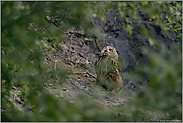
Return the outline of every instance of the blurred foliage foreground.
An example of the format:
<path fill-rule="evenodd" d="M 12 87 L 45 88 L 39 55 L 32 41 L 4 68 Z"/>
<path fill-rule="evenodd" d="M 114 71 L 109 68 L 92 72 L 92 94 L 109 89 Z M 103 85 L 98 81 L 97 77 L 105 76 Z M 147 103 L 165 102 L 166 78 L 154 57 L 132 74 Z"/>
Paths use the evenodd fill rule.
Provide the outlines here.
<path fill-rule="evenodd" d="M 62 69 L 52 70 L 48 69 L 43 52 L 57 52 L 57 49 L 52 46 L 58 44 L 58 43 L 66 40 L 64 34 L 70 27 L 83 27 L 88 35 L 92 34 L 93 28 L 89 22 L 91 16 L 98 13 L 105 16 L 103 12 L 104 8 L 112 6 L 112 2 L 36 2 L 1 2 L 1 37 L 1 118 L 2 121 L 151 121 L 155 117 L 156 111 L 166 114 L 161 116 L 155 120 L 158 121 L 182 121 L 182 37 L 182 25 L 176 25 L 172 18 L 174 18 L 182 20 L 182 2 L 174 2 L 175 6 L 169 6 L 171 2 L 160 1 L 162 2 L 117 2 L 119 14 L 120 12 L 123 18 L 125 13 L 121 13 L 122 9 L 129 4 L 132 8 L 140 6 L 143 11 L 143 7 L 150 7 L 151 10 L 155 6 L 155 11 L 146 11 L 155 19 L 157 19 L 158 24 L 166 27 L 167 32 L 173 30 L 177 36 L 175 43 L 167 50 L 164 45 L 159 45 L 159 51 L 151 51 L 146 48 L 142 48 L 143 52 L 150 60 L 149 64 L 136 67 L 130 72 L 123 75 L 127 79 L 134 78 L 133 70 L 139 74 L 135 78 L 134 82 L 139 81 L 145 77 L 148 79 L 148 84 L 143 86 L 135 94 L 132 100 L 128 101 L 126 106 L 121 106 L 114 110 L 112 107 L 103 107 L 96 104 L 84 93 L 78 95 L 78 102 L 74 104 L 64 98 L 60 98 L 51 93 L 44 88 L 47 82 L 53 79 L 46 76 L 52 75 L 54 79 L 56 75 L 60 85 L 65 82 L 65 76 L 69 73 Z M 168 26 L 158 20 L 159 13 L 156 11 L 161 8 L 168 11 L 170 15 L 168 17 L 171 22 Z M 62 19 L 59 25 L 50 24 L 47 20 L 49 16 L 56 16 Z M 46 41 L 46 37 L 52 38 L 52 42 Z M 132 12 L 130 16 L 135 17 L 136 13 L 130 10 Z M 162 8 L 163 4 L 169 5 L 166 7 Z M 102 6 L 98 7 L 97 8 L 97 4 Z"/>

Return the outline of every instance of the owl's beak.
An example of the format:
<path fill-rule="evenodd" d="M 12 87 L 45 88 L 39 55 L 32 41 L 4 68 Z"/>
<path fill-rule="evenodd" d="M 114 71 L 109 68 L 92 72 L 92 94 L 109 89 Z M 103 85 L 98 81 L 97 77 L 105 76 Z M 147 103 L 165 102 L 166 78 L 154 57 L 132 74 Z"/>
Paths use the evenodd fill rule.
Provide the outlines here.
<path fill-rule="evenodd" d="M 104 50 L 103 55 L 104 56 L 108 56 L 109 54 L 110 53 L 106 50 L 108 49 Z"/>

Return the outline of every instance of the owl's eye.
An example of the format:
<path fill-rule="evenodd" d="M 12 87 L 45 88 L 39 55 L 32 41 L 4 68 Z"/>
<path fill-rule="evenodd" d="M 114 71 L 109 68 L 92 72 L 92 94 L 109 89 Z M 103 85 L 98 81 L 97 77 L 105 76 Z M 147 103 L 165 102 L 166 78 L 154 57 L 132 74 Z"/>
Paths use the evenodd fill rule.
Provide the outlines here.
<path fill-rule="evenodd" d="M 108 50 L 111 52 L 113 52 L 113 50 L 111 49 Z"/>

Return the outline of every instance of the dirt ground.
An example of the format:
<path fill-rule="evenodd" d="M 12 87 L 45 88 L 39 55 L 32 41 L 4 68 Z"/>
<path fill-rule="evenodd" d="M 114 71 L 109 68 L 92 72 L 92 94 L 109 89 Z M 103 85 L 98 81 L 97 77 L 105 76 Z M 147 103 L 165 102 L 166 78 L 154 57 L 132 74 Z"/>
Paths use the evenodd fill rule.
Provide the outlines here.
<path fill-rule="evenodd" d="M 60 72 L 62 69 L 64 73 L 65 69 L 68 74 L 66 76 L 66 80 L 60 80 L 58 76 L 48 83 L 46 83 L 46 89 L 55 95 L 60 99 L 65 98 L 74 104 L 79 103 L 79 96 L 83 94 L 84 94 L 96 104 L 105 107 L 111 107 L 115 110 L 118 110 L 118 107 L 126 107 L 129 100 L 133 100 L 133 96 L 136 92 L 136 86 L 140 87 L 139 85 L 135 85 L 132 81 L 126 82 L 128 81 L 124 81 L 123 86 L 121 91 L 117 92 L 105 90 L 105 89 L 97 85 L 96 84 L 96 75 L 94 67 L 94 64 L 97 58 L 97 54 L 93 53 L 89 46 L 87 42 L 92 42 L 93 40 L 81 36 L 77 36 L 76 33 L 72 33 L 68 32 L 68 36 L 71 40 L 65 43 L 60 43 L 58 47 L 61 47 L 59 48 L 63 49 L 55 53 L 48 52 L 50 53 L 46 54 L 45 60 L 50 68 L 48 68 L 53 70 L 59 68 Z M 142 111 L 154 115 L 154 112 L 156 112 L 155 115 L 154 119 L 150 119 L 153 121 L 161 117 L 165 117 L 168 115 L 162 114 L 163 113 L 158 111 L 151 112 L 147 110 Z"/>

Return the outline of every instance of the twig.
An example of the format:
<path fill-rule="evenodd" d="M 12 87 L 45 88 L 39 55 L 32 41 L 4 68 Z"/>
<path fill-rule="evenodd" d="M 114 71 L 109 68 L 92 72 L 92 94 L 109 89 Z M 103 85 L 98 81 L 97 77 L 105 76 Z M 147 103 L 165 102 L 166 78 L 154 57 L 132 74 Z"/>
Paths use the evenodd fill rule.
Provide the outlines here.
<path fill-rule="evenodd" d="M 79 75 L 83 74 L 87 74 L 96 79 L 97 79 L 95 76 L 88 72 L 72 72 L 75 74 L 79 74 Z M 71 62 L 75 64 L 76 64 L 76 63 L 63 57 L 64 56 L 60 56 L 65 60 L 67 61 L 65 62 Z"/>
<path fill-rule="evenodd" d="M 87 74 L 96 79 L 97 79 L 95 76 L 88 72 L 74 72 L 74 74 L 79 74 L 79 75 L 83 74 Z"/>

